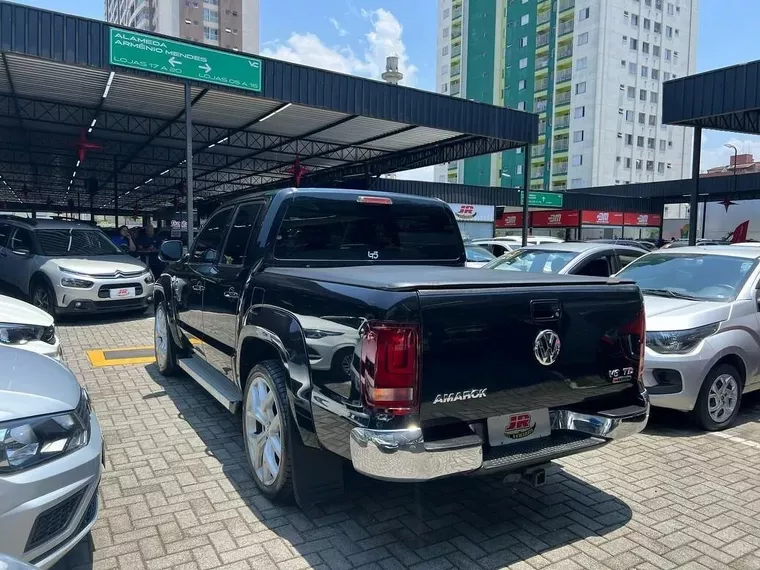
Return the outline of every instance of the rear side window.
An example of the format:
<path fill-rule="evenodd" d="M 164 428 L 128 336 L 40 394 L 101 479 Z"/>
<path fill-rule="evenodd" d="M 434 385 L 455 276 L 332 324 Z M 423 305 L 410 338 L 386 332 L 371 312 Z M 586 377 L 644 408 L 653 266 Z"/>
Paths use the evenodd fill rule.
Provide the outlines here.
<path fill-rule="evenodd" d="M 627 252 L 618 252 L 618 256 L 620 261 L 620 269 L 625 267 L 632 262 L 637 259 L 645 253 L 631 252 L 625 251 Z"/>
<path fill-rule="evenodd" d="M 30 232 L 22 228 L 18 228 L 11 238 L 10 249 L 14 251 L 21 251 L 23 250 L 32 252 L 32 240 Z"/>
<path fill-rule="evenodd" d="M 282 260 L 304 259 L 309 260 L 362 261 L 371 260 L 456 260 L 461 258 L 463 251 L 461 235 L 450 211 L 444 204 L 397 203 L 381 204 L 313 197 L 297 197 L 288 208 L 280 228 L 274 250 L 275 257 Z"/>

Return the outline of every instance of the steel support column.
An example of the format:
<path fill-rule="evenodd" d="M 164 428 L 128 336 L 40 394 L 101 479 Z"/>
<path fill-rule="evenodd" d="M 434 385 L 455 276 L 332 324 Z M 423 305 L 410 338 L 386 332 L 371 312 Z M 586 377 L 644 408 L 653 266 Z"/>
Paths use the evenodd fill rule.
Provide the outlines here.
<path fill-rule="evenodd" d="M 114 155 L 113 160 L 113 172 L 112 179 L 113 177 L 114 199 L 114 209 L 115 227 L 118 231 L 119 225 L 118 221 L 119 213 L 119 206 L 118 183 L 118 162 L 117 157 L 118 156 Z"/>
<path fill-rule="evenodd" d="M 523 247 L 527 246 L 529 222 L 529 201 L 528 197 L 529 185 L 529 171 L 531 163 L 530 157 L 531 149 L 531 145 L 529 144 L 523 147 L 524 156 L 523 179 L 523 211 L 522 238 L 522 245 Z"/>
<path fill-rule="evenodd" d="M 186 142 L 186 171 L 187 227 L 187 245 L 189 249 L 192 244 L 193 240 L 193 142 L 192 119 L 192 96 L 190 83 L 185 83 L 185 120 Z"/>
<path fill-rule="evenodd" d="M 690 202 L 689 237 L 689 245 L 695 245 L 696 243 L 698 216 L 699 198 L 699 179 L 700 171 L 701 149 L 702 128 L 698 126 L 694 128 L 694 134 L 692 160 L 692 190 Z"/>

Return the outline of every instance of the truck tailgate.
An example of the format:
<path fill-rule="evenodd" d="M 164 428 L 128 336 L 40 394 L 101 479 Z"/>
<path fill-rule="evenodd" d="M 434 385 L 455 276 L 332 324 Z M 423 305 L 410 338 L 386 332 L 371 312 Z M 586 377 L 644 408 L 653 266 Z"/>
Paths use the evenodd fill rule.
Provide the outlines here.
<path fill-rule="evenodd" d="M 643 308 L 641 294 L 633 283 L 600 283 L 579 285 L 571 284 L 441 290 L 419 289 L 423 339 L 420 414 L 423 427 L 463 421 L 475 421 L 506 414 L 546 408 L 591 406 L 598 411 L 630 404 L 630 398 L 624 395 L 638 389 L 638 330 L 634 327 Z M 547 331 L 554 331 L 560 343 L 559 353 L 552 354 L 542 342 L 553 339 Z"/>

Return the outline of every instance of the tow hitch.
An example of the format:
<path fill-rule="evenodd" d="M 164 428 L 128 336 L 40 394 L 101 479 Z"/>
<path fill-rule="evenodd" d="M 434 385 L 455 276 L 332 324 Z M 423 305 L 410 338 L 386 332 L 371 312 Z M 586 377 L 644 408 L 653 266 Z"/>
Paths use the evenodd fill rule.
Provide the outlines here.
<path fill-rule="evenodd" d="M 504 483 L 516 484 L 517 483 L 522 482 L 535 488 L 543 486 L 546 482 L 547 471 L 552 464 L 548 463 L 528 468 L 521 472 L 508 473 L 504 478 Z"/>

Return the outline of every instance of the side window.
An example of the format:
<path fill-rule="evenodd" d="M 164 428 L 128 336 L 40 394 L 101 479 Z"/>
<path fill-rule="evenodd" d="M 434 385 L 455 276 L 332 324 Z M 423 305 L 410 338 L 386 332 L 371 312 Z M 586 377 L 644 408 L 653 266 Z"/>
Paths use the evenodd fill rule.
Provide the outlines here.
<path fill-rule="evenodd" d="M 193 248 L 190 258 L 192 263 L 213 263 L 216 259 L 233 210 L 228 208 L 215 214 L 208 222 L 196 239 Z"/>
<path fill-rule="evenodd" d="M 622 252 L 618 252 L 619 264 L 619 270 L 621 270 L 629 264 L 640 257 L 646 253 L 644 252 L 635 252 L 626 251 Z"/>
<path fill-rule="evenodd" d="M 601 277 L 609 277 L 611 273 L 610 255 L 604 255 L 606 256 L 599 257 L 586 261 L 579 269 L 575 271 L 575 274 L 579 275 Z"/>
<path fill-rule="evenodd" d="M 243 265 L 245 260 L 248 245 L 250 241 L 253 227 L 262 208 L 262 203 L 259 203 L 242 205 L 238 210 L 228 236 L 222 256 L 219 261 L 220 264 L 231 265 Z"/>
<path fill-rule="evenodd" d="M 503 246 L 499 245 L 495 245 L 493 246 L 493 250 L 492 252 L 495 256 L 500 257 L 509 251 L 508 249 Z"/>
<path fill-rule="evenodd" d="M 32 250 L 32 240 L 30 232 L 28 230 L 21 228 L 17 228 L 11 239 L 9 248 L 13 251 L 20 251 L 25 250 L 31 252 Z"/>
<path fill-rule="evenodd" d="M 12 228 L 6 224 L 0 224 L 0 248 L 7 246 L 8 237 Z"/>

